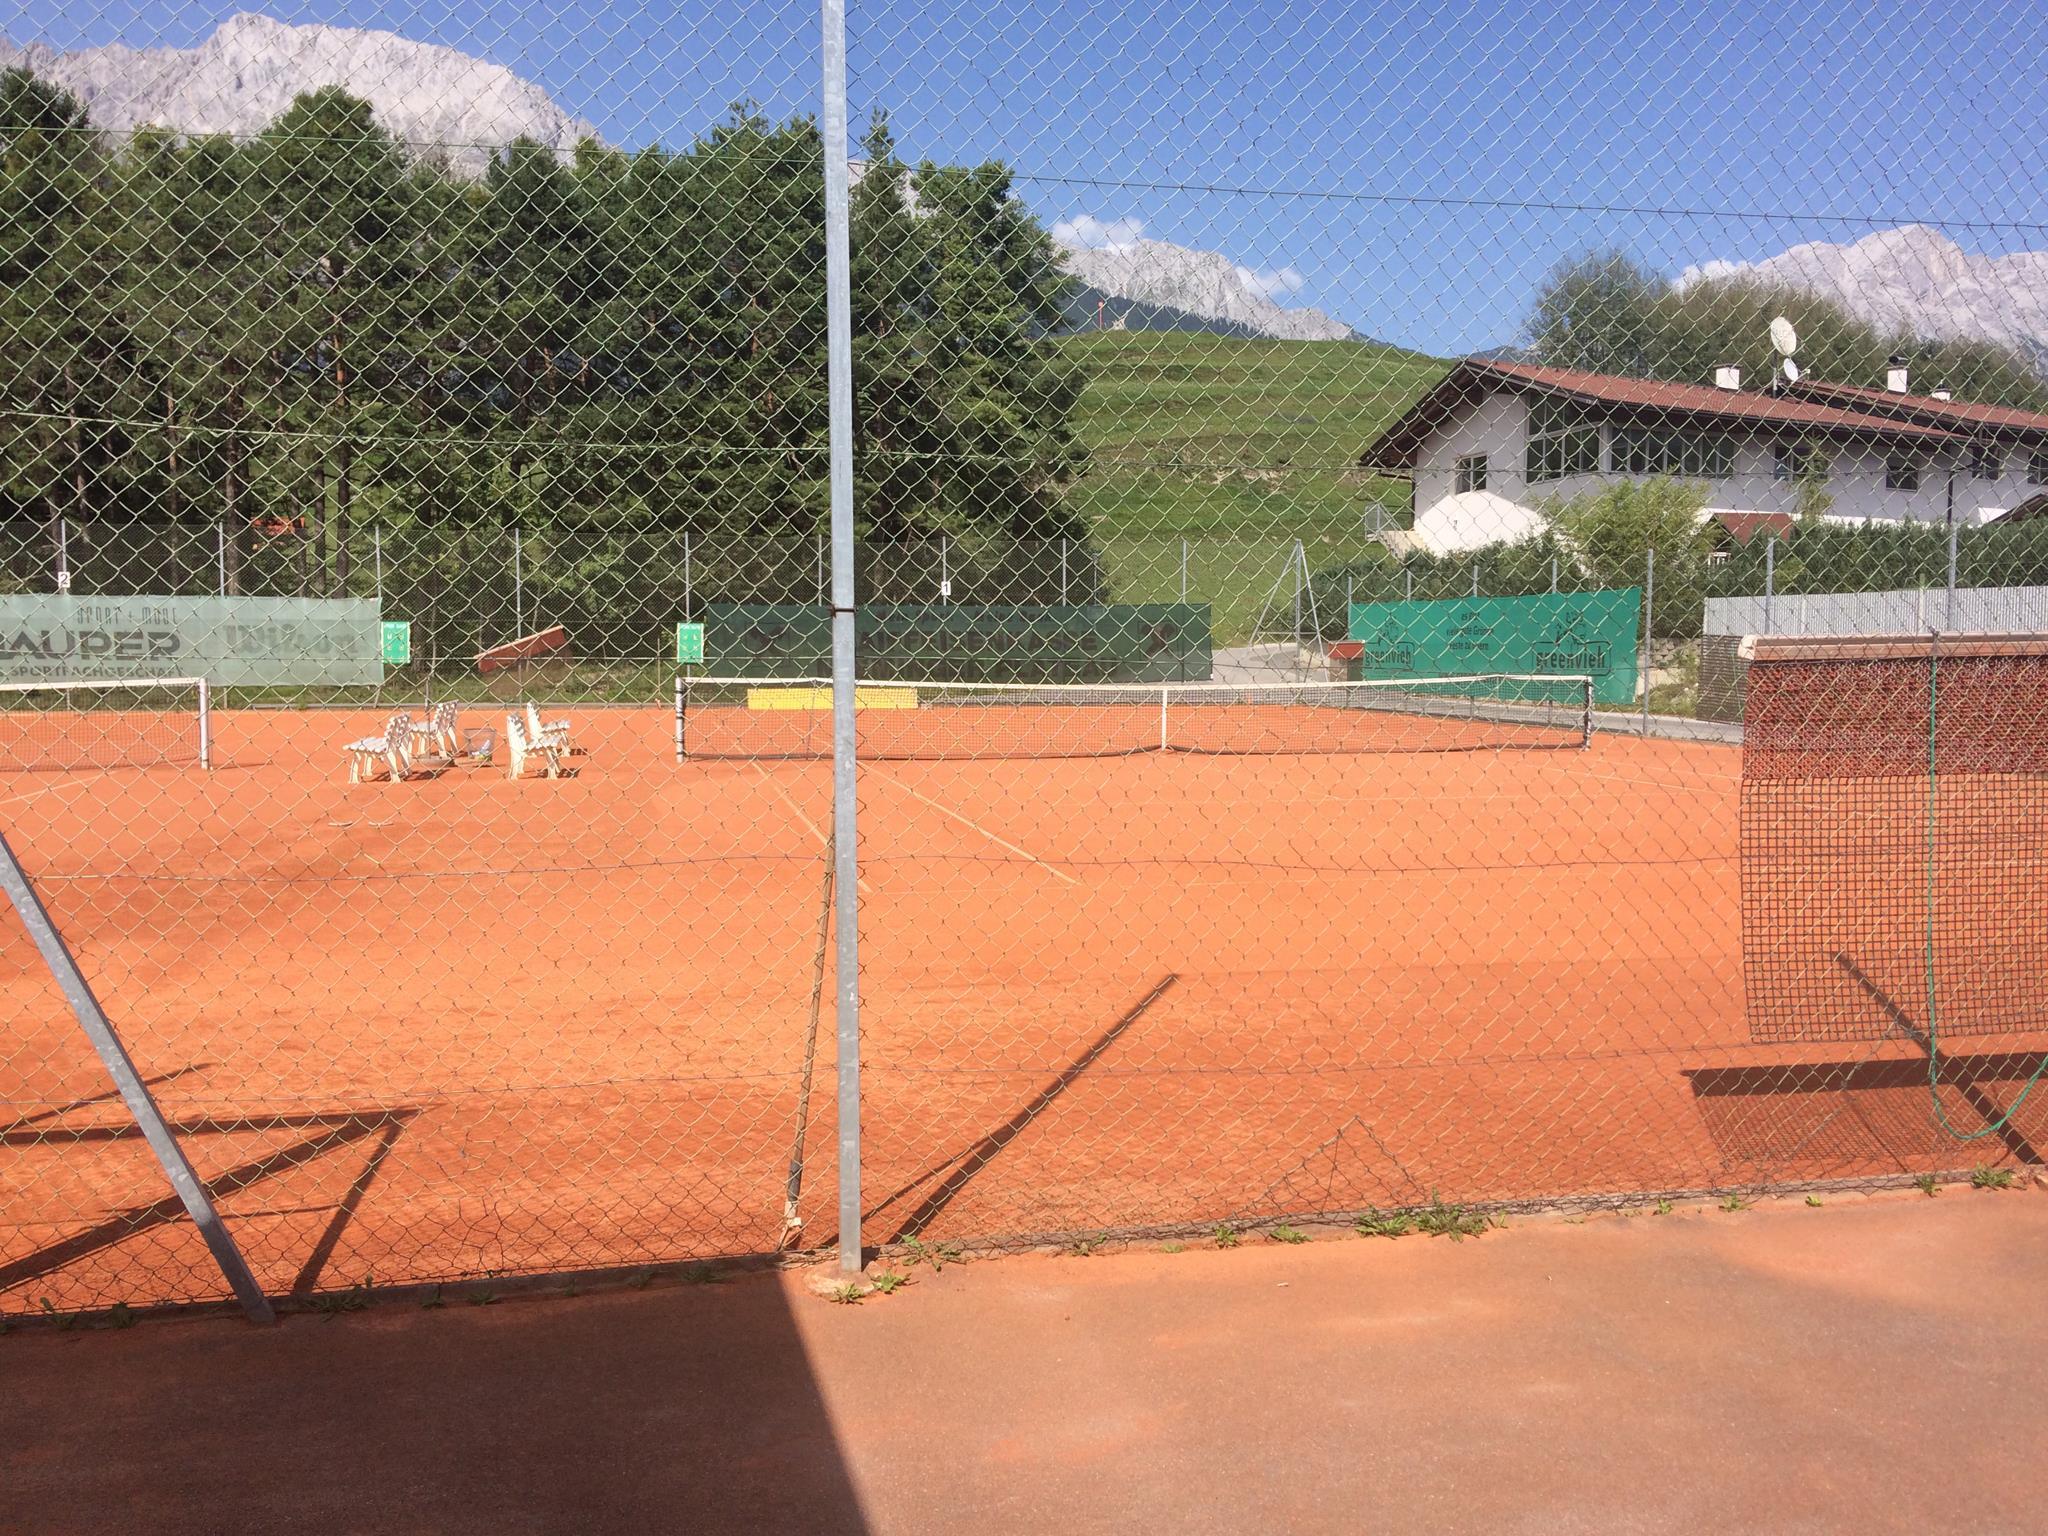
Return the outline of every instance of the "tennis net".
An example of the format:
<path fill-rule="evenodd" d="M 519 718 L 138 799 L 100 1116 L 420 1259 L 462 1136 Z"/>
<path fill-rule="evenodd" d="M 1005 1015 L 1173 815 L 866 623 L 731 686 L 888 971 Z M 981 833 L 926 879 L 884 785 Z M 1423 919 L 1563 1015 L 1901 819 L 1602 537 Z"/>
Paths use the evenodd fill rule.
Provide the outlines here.
<path fill-rule="evenodd" d="M 1471 676 L 1353 682 L 1110 684 L 952 683 L 861 680 L 855 690 L 857 751 L 872 759 L 1104 758 L 1163 752 L 1211 755 L 1296 755 L 1583 747 L 1590 741 L 1593 680 L 1582 676 L 1475 674 Z M 832 754 L 832 686 L 829 678 L 754 679 L 678 678 L 675 691 L 675 748 L 678 759 L 825 759 Z"/>
<path fill-rule="evenodd" d="M 67 771 L 164 764 L 211 767 L 211 718 L 208 683 L 200 678 L 67 680 L 0 684 L 0 771 Z"/>
<path fill-rule="evenodd" d="M 1928 1039 L 1932 1026 L 1947 1035 L 2008 1035 L 2048 1029 L 2048 636 L 1943 635 L 1747 640 L 1740 650 L 1748 663 L 1740 821 L 1743 945 L 1749 1030 L 1758 1041 Z"/>

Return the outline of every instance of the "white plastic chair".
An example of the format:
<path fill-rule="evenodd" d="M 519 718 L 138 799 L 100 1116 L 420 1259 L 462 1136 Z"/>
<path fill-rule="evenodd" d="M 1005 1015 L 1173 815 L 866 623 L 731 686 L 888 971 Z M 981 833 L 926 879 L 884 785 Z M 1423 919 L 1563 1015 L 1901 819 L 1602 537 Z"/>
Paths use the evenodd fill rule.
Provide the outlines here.
<path fill-rule="evenodd" d="M 523 776 L 530 758 L 540 758 L 550 779 L 559 778 L 567 751 L 566 740 L 532 733 L 522 713 L 514 712 L 506 716 L 507 757 L 509 776 L 516 780 Z"/>
<path fill-rule="evenodd" d="M 423 719 L 414 720 L 414 734 L 427 740 L 434 752 L 452 762 L 458 756 L 460 747 L 458 707 L 452 700 L 430 706 Z"/>
<path fill-rule="evenodd" d="M 344 749 L 347 756 L 351 783 L 365 782 L 381 763 L 393 783 L 405 778 L 411 763 L 411 751 L 414 722 L 409 714 L 396 714 L 387 719 L 383 735 L 363 738 L 348 744 Z"/>
<path fill-rule="evenodd" d="M 553 740 L 564 754 L 571 753 L 571 722 L 566 719 L 543 723 L 536 705 L 530 701 L 524 705 L 524 715 L 529 739 L 534 741 Z"/>

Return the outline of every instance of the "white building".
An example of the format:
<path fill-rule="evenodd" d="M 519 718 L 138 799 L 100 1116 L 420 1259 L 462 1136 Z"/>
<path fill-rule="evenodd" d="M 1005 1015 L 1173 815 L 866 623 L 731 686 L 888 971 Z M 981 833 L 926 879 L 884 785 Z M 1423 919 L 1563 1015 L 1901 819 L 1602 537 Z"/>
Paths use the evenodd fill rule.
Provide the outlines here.
<path fill-rule="evenodd" d="M 2035 516 L 2048 481 L 2048 415 L 1907 393 L 1906 369 L 1893 367 L 1886 390 L 1803 383 L 1768 392 L 1741 389 L 1738 370 L 1720 369 L 1715 385 L 1678 384 L 1516 363 L 1462 361 L 1361 455 L 1361 466 L 1413 480 L 1414 528 L 1394 538 L 1431 553 L 1451 554 L 1539 533 L 1547 526 L 1542 503 L 1573 498 L 1615 483 L 1665 475 L 1706 485 L 1709 515 L 1740 531 L 1785 522 L 1821 489 L 1830 521 L 1914 520 L 1978 524 L 2012 513 Z"/>

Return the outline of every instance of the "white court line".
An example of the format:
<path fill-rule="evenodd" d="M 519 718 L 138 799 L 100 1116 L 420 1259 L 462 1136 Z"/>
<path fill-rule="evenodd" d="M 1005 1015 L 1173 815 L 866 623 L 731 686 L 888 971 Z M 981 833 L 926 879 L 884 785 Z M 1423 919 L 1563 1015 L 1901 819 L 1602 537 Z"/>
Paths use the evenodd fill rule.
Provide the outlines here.
<path fill-rule="evenodd" d="M 987 840 L 1043 868 L 1056 878 L 1077 886 L 1081 881 L 1050 862 L 994 834 L 966 816 L 923 794 L 892 776 L 882 775 L 886 782 L 891 782 L 917 800 L 966 826 Z M 875 774 L 875 768 L 871 765 L 864 771 Z"/>
<path fill-rule="evenodd" d="M 775 780 L 760 762 L 756 761 L 752 764 L 764 780 L 795 816 L 818 840 L 822 850 L 830 850 L 831 842 L 826 833 L 806 815 L 801 807 Z M 857 878 L 856 883 L 857 892 L 864 895 L 871 894 L 865 878 Z"/>
<path fill-rule="evenodd" d="M 40 797 L 66 787 L 63 782 L 51 784 L 1 799 L 0 805 L 10 805 Z"/>

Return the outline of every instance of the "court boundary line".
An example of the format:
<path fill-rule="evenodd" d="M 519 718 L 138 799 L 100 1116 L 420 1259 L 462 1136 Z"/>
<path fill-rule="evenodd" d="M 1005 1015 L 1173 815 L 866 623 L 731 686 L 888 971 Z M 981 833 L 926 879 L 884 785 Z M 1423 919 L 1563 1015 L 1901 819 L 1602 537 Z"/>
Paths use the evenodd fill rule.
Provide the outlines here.
<path fill-rule="evenodd" d="M 1069 884 L 1078 886 L 1084 884 L 1079 877 L 1068 873 L 1056 864 L 998 836 L 965 815 L 923 794 L 893 774 L 880 772 L 879 765 L 870 762 L 865 771 L 879 776 L 919 801 L 967 827 L 988 841 L 1039 866 L 1055 877 Z"/>
<path fill-rule="evenodd" d="M 830 838 L 803 810 L 773 777 L 759 760 L 754 760 L 753 765 L 763 782 L 767 784 L 790 811 L 812 834 L 818 841 L 821 851 L 829 854 L 831 845 Z M 872 894 L 865 877 L 857 878 L 856 889 L 862 895 Z"/>

